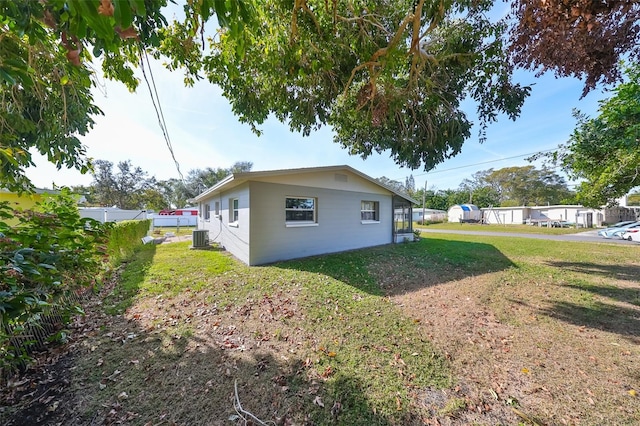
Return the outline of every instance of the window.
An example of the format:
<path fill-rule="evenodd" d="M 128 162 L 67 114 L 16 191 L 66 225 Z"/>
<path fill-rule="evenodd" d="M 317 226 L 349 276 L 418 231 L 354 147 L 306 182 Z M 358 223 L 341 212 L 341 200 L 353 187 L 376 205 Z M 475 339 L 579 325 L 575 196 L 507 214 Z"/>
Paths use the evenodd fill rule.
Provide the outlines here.
<path fill-rule="evenodd" d="M 361 201 L 361 220 L 369 222 L 379 222 L 379 203 L 376 201 Z"/>
<path fill-rule="evenodd" d="M 203 205 L 203 216 L 205 220 L 209 220 L 210 218 L 210 205 L 211 204 L 207 203 Z"/>
<path fill-rule="evenodd" d="M 297 223 L 316 223 L 316 198 L 302 198 L 286 197 L 285 208 L 286 222 Z"/>
<path fill-rule="evenodd" d="M 214 214 L 217 218 L 220 214 L 220 203 L 219 201 L 215 201 L 214 206 Z"/>
<path fill-rule="evenodd" d="M 238 201 L 240 201 L 236 198 L 232 198 L 234 199 L 230 199 L 229 206 L 229 222 L 233 223 L 237 223 L 238 222 L 239 214 L 239 205 Z"/>

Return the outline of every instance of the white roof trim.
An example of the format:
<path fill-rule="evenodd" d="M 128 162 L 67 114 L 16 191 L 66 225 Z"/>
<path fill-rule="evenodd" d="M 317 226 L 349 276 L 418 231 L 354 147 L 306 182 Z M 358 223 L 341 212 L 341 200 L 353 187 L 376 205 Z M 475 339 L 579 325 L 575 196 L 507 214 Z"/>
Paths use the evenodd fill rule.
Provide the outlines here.
<path fill-rule="evenodd" d="M 353 173 L 370 182 L 375 184 L 404 199 L 414 204 L 419 204 L 416 200 L 403 193 L 396 190 L 347 165 L 341 165 L 339 166 L 330 166 L 305 168 L 273 170 L 267 171 L 245 172 L 231 174 L 221 181 L 212 187 L 204 191 L 191 200 L 197 202 L 201 201 L 210 195 L 238 185 L 244 182 L 270 176 L 317 172 L 348 171 Z"/>

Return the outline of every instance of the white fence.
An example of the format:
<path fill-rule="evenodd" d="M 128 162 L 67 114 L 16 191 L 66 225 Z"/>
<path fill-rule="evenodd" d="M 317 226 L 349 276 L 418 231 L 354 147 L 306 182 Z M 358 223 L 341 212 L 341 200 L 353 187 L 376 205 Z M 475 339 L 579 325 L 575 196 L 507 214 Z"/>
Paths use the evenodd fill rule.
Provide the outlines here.
<path fill-rule="evenodd" d="M 110 222 L 117 222 L 127 220 L 138 220 L 147 219 L 148 217 L 146 210 L 126 210 L 110 208 L 80 208 L 79 211 L 81 217 L 94 219 L 103 223 Z"/>
<path fill-rule="evenodd" d="M 197 216 L 159 215 L 151 215 L 154 227 L 169 227 L 192 226 L 196 226 L 197 222 Z"/>

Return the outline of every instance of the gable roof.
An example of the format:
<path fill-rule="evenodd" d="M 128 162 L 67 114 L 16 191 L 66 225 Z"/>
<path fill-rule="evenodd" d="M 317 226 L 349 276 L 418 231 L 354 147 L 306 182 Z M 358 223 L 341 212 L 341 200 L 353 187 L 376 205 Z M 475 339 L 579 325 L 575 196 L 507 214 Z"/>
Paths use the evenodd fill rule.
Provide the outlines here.
<path fill-rule="evenodd" d="M 290 175 L 304 173 L 327 172 L 348 171 L 374 184 L 387 190 L 393 194 L 398 196 L 414 204 L 418 204 L 418 201 L 399 191 L 378 181 L 375 179 L 347 165 L 340 165 L 338 166 L 329 166 L 305 168 L 286 169 L 265 171 L 247 172 L 233 173 L 222 180 L 212 187 L 207 189 L 189 201 L 199 202 L 211 195 L 217 193 L 230 189 L 245 182 L 273 176 L 277 176 Z"/>

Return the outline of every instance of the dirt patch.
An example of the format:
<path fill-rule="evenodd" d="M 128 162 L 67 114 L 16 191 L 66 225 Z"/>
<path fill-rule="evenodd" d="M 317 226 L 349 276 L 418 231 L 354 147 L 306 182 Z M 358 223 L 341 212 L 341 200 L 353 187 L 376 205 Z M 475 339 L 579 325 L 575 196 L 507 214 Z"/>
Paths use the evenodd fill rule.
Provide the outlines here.
<path fill-rule="evenodd" d="M 633 386 L 637 387 L 640 370 L 637 362 L 639 353 L 636 339 L 594 328 L 569 324 L 552 316 L 554 283 L 531 283 L 532 287 L 511 288 L 503 283 L 504 274 L 486 274 L 481 276 L 470 277 L 436 286 L 409 284 L 406 293 L 394 288 L 392 300 L 420 324 L 426 335 L 444 352 L 451 363 L 457 382 L 452 389 L 427 391 L 423 397 L 424 404 L 436 413 L 445 414 L 445 424 L 514 424 L 521 421 L 530 424 L 605 424 L 611 421 L 610 412 L 600 413 L 598 406 L 618 407 L 620 418 L 616 424 L 634 424 L 640 417 L 639 401 L 633 395 Z M 459 399 L 464 407 L 447 413 L 447 404 Z"/>

